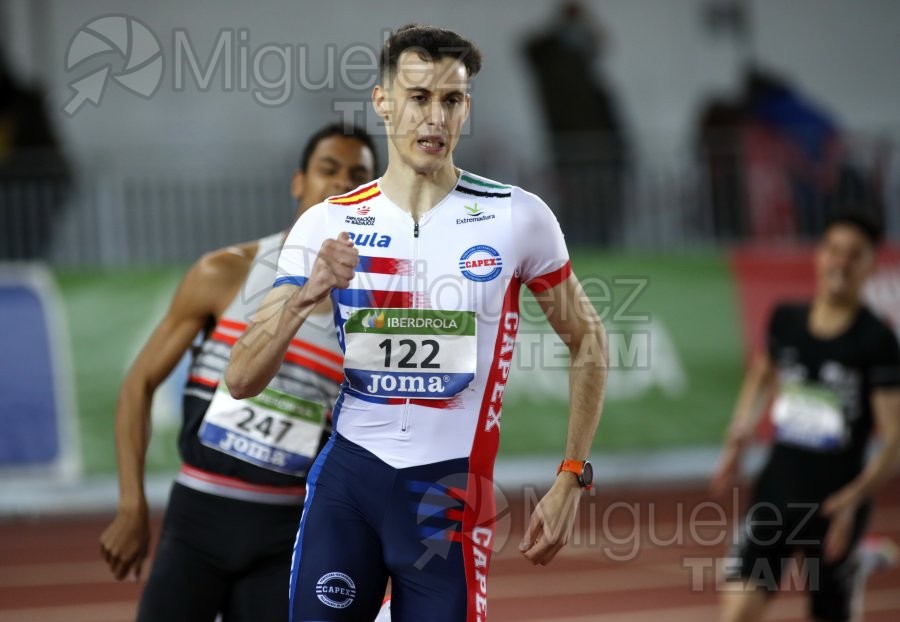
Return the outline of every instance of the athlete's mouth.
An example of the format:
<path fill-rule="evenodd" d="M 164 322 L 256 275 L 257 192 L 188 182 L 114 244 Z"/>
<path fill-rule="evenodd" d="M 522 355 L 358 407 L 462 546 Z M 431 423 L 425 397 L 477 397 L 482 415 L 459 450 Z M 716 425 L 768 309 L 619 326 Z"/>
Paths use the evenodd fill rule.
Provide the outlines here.
<path fill-rule="evenodd" d="M 827 280 L 832 287 L 846 287 L 849 283 L 850 277 L 846 272 L 839 270 L 833 270 L 827 273 Z"/>
<path fill-rule="evenodd" d="M 426 136 L 418 139 L 417 144 L 424 150 L 430 152 L 439 152 L 446 146 L 446 142 L 439 136 Z"/>

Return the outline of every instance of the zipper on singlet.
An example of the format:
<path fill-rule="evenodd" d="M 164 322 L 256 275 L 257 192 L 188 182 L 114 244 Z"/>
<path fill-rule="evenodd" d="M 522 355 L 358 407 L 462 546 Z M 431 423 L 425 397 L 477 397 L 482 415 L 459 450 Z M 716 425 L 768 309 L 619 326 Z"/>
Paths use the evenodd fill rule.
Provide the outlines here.
<path fill-rule="evenodd" d="M 414 224 L 413 235 L 414 235 L 413 260 L 413 273 L 411 277 L 411 285 L 410 289 L 413 293 L 413 305 L 415 306 L 417 303 L 415 295 L 417 283 L 418 273 L 419 237 L 420 227 L 417 220 Z M 410 423 L 409 421 L 411 408 L 411 400 L 407 399 L 404 406 L 403 415 L 401 421 L 401 432 L 408 432 Z"/>
<path fill-rule="evenodd" d="M 411 409 L 411 401 L 409 398 L 405 401 L 403 415 L 401 421 L 401 432 L 407 432 L 409 427 L 409 417 Z"/>

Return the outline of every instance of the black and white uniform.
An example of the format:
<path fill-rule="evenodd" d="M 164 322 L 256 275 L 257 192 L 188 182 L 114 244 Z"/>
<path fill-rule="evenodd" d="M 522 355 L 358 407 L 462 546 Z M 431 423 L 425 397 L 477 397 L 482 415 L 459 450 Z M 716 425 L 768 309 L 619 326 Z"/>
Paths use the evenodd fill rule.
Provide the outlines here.
<path fill-rule="evenodd" d="M 292 550 L 302 510 L 307 472 L 324 439 L 329 416 L 343 377 L 343 361 L 330 314 L 312 316 L 297 334 L 274 380 L 258 397 L 239 401 L 231 398 L 221 379 L 232 349 L 274 281 L 283 236 L 279 233 L 262 239 L 246 282 L 220 319 L 211 326 L 196 353 L 184 393 L 184 420 L 178 444 L 183 464 L 173 487 L 154 563 L 139 607 L 139 622 L 212 622 L 220 612 L 224 621 L 281 622 L 288 620 L 289 607 L 288 592 Z"/>
<path fill-rule="evenodd" d="M 855 580 L 855 560 L 851 553 L 864 530 L 870 510 L 868 502 L 857 511 L 848 553 L 834 563 L 826 563 L 821 557 L 829 522 L 820 512 L 820 503 L 857 477 L 864 468 L 866 448 L 874 425 L 871 397 L 875 390 L 900 386 L 900 348 L 892 330 L 863 306 L 845 332 L 829 340 L 813 336 L 808 327 L 810 304 L 782 305 L 773 312 L 768 333 L 768 352 L 779 373 L 779 390 L 772 412 L 776 438 L 770 455 L 759 477 L 734 558 L 726 566 L 726 579 L 749 579 L 770 592 L 776 591 L 793 552 L 804 554 L 798 573 L 791 577 L 795 585 L 802 585 L 810 591 L 812 617 L 824 620 L 849 620 Z"/>

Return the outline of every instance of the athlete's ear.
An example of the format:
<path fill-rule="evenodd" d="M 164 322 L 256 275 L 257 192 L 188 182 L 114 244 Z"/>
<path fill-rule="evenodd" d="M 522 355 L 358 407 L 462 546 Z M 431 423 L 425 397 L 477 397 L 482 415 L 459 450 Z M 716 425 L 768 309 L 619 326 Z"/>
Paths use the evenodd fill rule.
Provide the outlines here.
<path fill-rule="evenodd" d="M 373 90 L 372 96 L 373 106 L 378 116 L 382 118 L 385 122 L 389 121 L 390 111 L 390 104 L 388 94 L 386 89 L 380 85 L 376 85 Z"/>
<path fill-rule="evenodd" d="M 294 174 L 291 181 L 291 195 L 296 201 L 300 201 L 301 198 L 305 189 L 305 174 L 298 169 Z"/>

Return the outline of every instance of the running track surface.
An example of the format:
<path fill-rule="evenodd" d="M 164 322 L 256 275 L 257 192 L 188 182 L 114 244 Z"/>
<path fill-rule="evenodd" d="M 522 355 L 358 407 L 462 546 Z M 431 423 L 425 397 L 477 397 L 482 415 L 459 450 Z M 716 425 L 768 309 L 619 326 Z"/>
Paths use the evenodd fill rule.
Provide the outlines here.
<path fill-rule="evenodd" d="M 583 499 L 579 516 L 579 538 L 546 567 L 532 567 L 516 550 L 530 502 L 527 495 L 498 505 L 505 519 L 499 524 L 497 544 L 506 544 L 494 555 L 488 587 L 491 622 L 699 622 L 716 620 L 716 586 L 712 566 L 733 540 L 734 499 L 719 502 L 722 512 L 713 507 L 702 488 L 622 489 L 593 492 Z M 4 520 L 0 524 L 0 622 L 125 622 L 133 619 L 141 584 L 114 582 L 99 556 L 98 536 L 112 515 Z M 900 621 L 900 567 L 874 573 L 868 581 L 865 602 L 865 620 L 877 622 Z M 889 537 L 900 544 L 900 479 L 894 479 L 878 497 L 869 532 Z M 768 620 L 805 620 L 806 602 L 801 592 L 788 591 L 777 596 L 769 611 Z M 158 534 L 160 516 L 154 518 L 154 537 Z"/>

